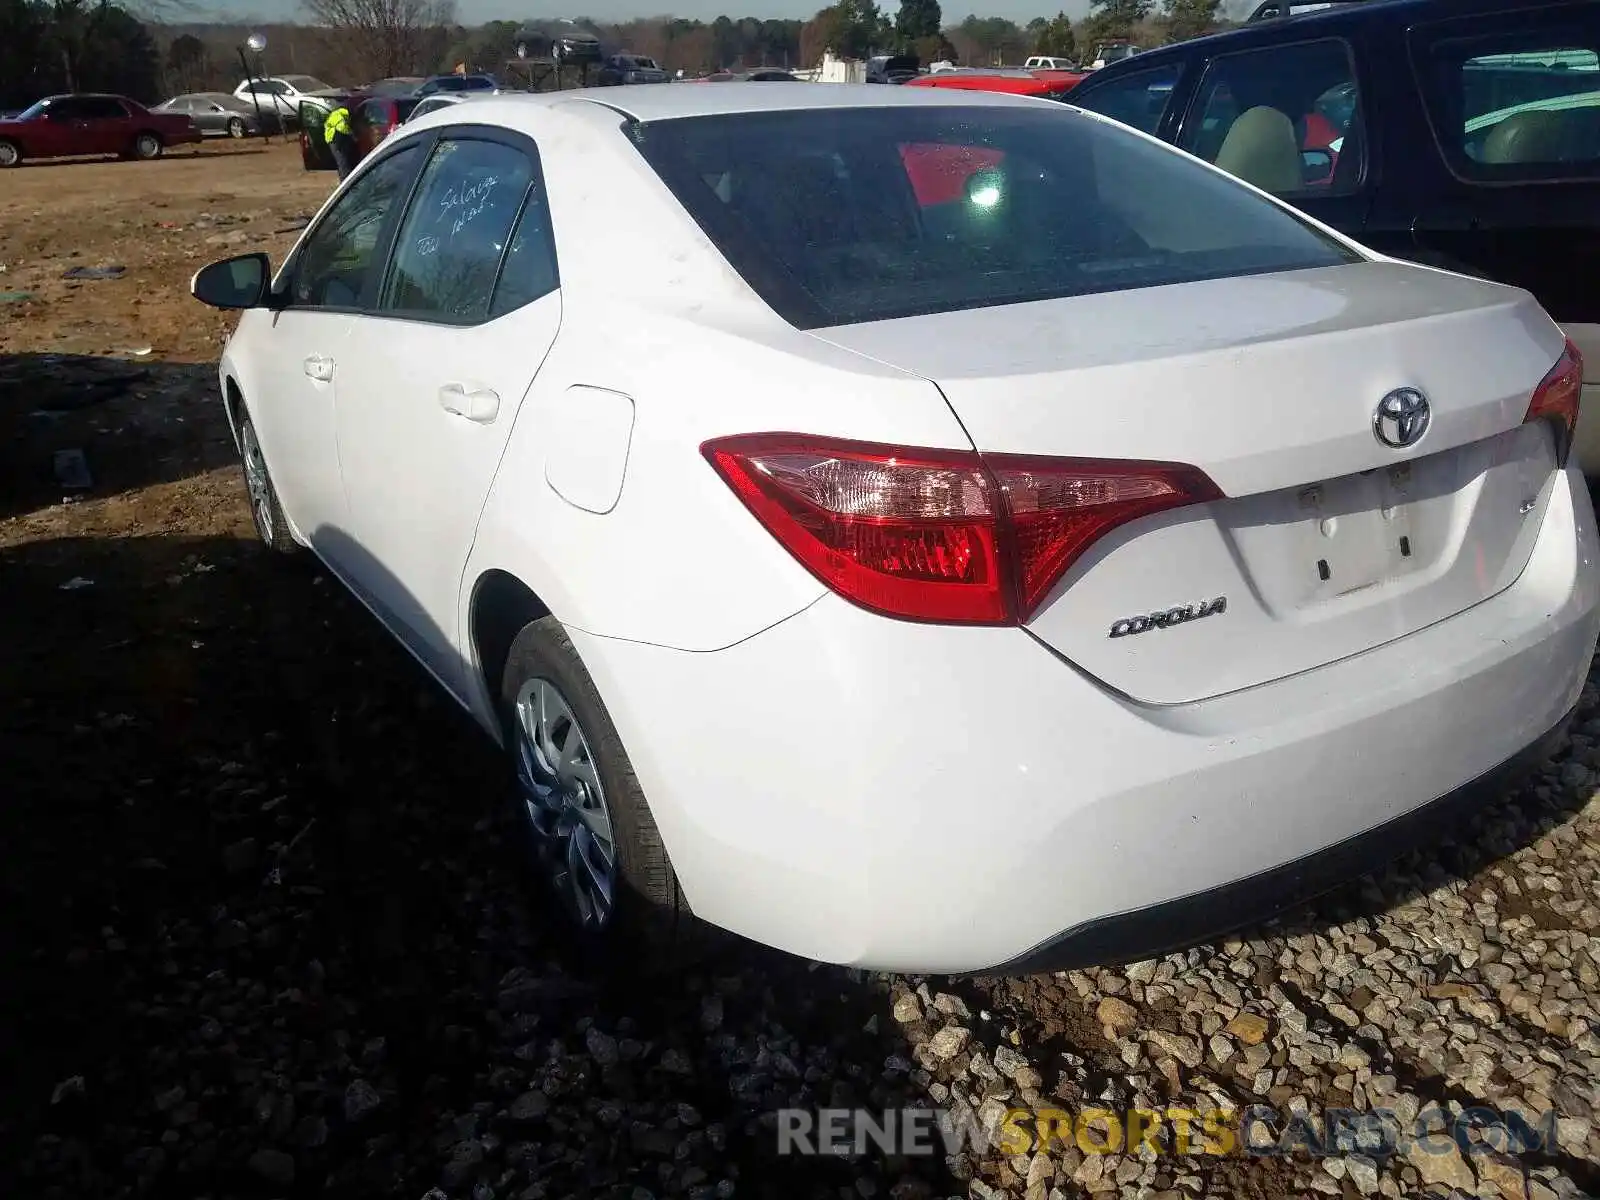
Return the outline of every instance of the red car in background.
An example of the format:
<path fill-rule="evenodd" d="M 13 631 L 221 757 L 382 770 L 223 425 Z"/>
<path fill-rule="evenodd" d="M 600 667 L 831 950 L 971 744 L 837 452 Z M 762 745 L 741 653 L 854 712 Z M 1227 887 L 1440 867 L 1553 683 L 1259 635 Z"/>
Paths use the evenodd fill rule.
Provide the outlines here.
<path fill-rule="evenodd" d="M 984 90 L 1029 96 L 1061 98 L 1086 77 L 1088 73 L 1059 70 L 994 68 L 990 69 L 958 69 L 920 75 L 906 82 L 903 86 Z"/>
<path fill-rule="evenodd" d="M 350 112 L 353 137 L 356 141 L 356 162 L 361 161 L 398 128 L 419 104 L 421 98 L 414 96 L 373 96 L 362 91 L 301 98 L 297 114 L 303 167 L 307 170 L 334 170 L 335 165 L 324 134 L 325 120 L 335 107 L 343 106 Z"/>
<path fill-rule="evenodd" d="M 353 113 L 353 122 L 360 157 L 364 157 L 401 125 L 421 101 L 418 96 L 374 96 L 361 102 Z"/>
<path fill-rule="evenodd" d="M 80 94 L 46 97 L 14 117 L 0 121 L 0 167 L 13 167 L 25 160 L 113 154 L 124 158 L 155 159 L 171 146 L 201 142 L 202 134 L 187 114 L 153 112 L 125 97 L 110 95 Z"/>

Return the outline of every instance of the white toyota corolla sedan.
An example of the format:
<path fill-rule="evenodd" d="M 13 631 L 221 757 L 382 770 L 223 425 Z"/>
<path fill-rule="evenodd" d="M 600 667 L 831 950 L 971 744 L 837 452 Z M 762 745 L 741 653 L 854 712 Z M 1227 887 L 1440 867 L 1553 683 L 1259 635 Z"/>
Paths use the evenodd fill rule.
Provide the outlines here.
<path fill-rule="evenodd" d="M 1586 678 L 1600 621 L 1594 512 L 1569 452 L 1582 364 L 1557 327 L 1524 291 L 1379 258 L 1210 166 L 1124 127 L 1049 101 L 943 89 L 733 85 L 488 96 L 409 124 L 362 163 L 319 213 L 275 276 L 261 254 L 209 265 L 191 285 L 201 301 L 243 311 L 219 368 L 258 530 L 272 551 L 309 547 L 509 752 L 532 830 L 530 855 L 578 925 L 606 941 L 672 952 L 710 925 L 816 959 L 890 969 L 1020 972 L 1143 957 L 1206 940 L 1427 841 L 1558 736 Z"/>

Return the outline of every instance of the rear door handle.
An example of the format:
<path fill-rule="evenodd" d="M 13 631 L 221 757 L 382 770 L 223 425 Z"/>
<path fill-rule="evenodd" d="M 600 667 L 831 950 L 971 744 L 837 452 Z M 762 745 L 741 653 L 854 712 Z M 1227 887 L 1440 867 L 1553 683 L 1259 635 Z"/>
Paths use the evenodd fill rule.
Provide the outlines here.
<path fill-rule="evenodd" d="M 305 359 L 303 365 L 304 373 L 312 379 L 323 382 L 328 382 L 332 380 L 334 371 L 334 363 L 332 359 L 321 355 L 311 355 Z"/>
<path fill-rule="evenodd" d="M 478 423 L 488 423 L 493 421 L 498 413 L 500 401 L 497 393 L 488 389 L 470 389 L 459 383 L 449 383 L 440 387 L 438 395 L 439 403 L 445 411 Z"/>

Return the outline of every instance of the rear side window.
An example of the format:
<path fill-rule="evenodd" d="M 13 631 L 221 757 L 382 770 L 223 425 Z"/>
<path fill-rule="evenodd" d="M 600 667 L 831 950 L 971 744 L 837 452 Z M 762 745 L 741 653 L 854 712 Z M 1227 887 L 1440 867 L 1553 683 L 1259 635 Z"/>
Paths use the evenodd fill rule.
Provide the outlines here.
<path fill-rule="evenodd" d="M 1172 63 L 1140 71 L 1130 72 L 1112 81 L 1085 89 L 1082 85 L 1069 91 L 1062 97 L 1066 102 L 1108 117 L 1152 135 L 1156 134 L 1173 95 L 1181 70 L 1181 63 Z"/>
<path fill-rule="evenodd" d="M 666 120 L 634 126 L 636 145 L 690 214 L 761 297 L 791 324 L 810 328 L 1247 274 L 1312 268 L 1359 260 L 1358 256 L 1289 212 L 1171 150 L 1064 107 L 951 105 L 749 113 Z"/>
<path fill-rule="evenodd" d="M 1457 176 L 1477 182 L 1511 182 L 1600 176 L 1600 9 L 1594 5 L 1507 15 L 1458 37 L 1440 29 L 1415 32 L 1413 44 L 1430 118 L 1444 156 Z"/>
<path fill-rule="evenodd" d="M 80 119 L 112 120 L 125 118 L 128 114 L 124 106 L 117 100 L 105 97 L 81 99 Z"/>
<path fill-rule="evenodd" d="M 456 323 L 474 323 L 487 319 L 496 280 L 519 212 L 533 177 L 532 163 L 520 150 L 500 142 L 469 139 L 440 140 L 423 173 L 396 240 L 392 266 L 378 308 L 395 314 Z"/>
<path fill-rule="evenodd" d="M 1179 143 L 1186 150 L 1276 195 L 1305 197 L 1350 192 L 1362 183 L 1361 104 L 1349 49 L 1343 41 L 1330 39 L 1218 56 L 1209 64 L 1183 123 Z"/>

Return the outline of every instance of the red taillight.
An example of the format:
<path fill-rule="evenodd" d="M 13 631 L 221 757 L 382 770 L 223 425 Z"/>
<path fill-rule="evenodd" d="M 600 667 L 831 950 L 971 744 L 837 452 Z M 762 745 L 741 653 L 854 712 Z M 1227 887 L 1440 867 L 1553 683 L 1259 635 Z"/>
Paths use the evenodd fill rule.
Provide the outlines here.
<path fill-rule="evenodd" d="M 1217 487 L 1198 469 L 1177 464 L 1079 460 L 1033 459 L 989 456 L 985 459 L 1002 491 L 1016 553 L 1018 608 L 1025 622 L 1064 573 L 1093 544 L 1120 525 L 1170 508 L 1221 498 Z"/>
<path fill-rule="evenodd" d="M 921 621 L 996 625 L 1026 622 L 1068 568 L 1090 545 L 1120 524 L 1161 510 L 1215 498 L 1221 494 L 1200 471 L 1179 465 L 981 456 L 968 452 L 900 448 L 788 434 L 763 434 L 710 441 L 701 450 L 761 523 L 805 566 L 845 598 L 878 613 Z"/>
<path fill-rule="evenodd" d="M 1560 357 L 1535 390 L 1525 417 L 1525 422 L 1549 421 L 1556 427 L 1558 463 L 1565 465 L 1577 423 L 1584 371 L 1582 355 L 1569 338 Z"/>

